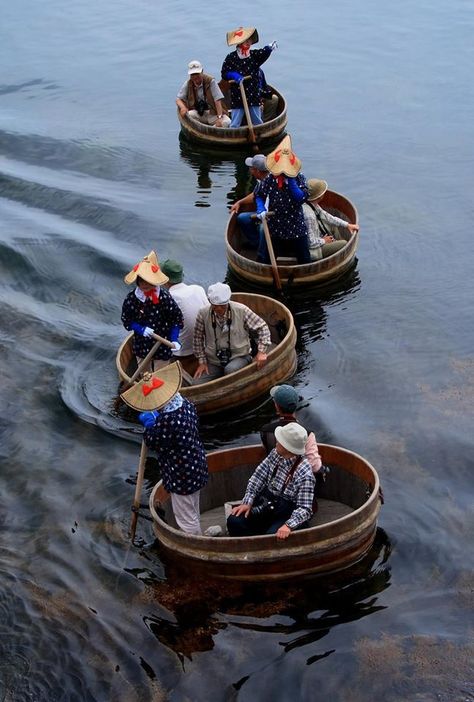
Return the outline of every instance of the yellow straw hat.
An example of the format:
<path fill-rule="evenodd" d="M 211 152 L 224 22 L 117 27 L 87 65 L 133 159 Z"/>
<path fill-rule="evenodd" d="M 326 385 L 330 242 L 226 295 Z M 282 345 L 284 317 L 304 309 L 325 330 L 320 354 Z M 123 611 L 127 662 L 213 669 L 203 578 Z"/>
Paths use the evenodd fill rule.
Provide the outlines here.
<path fill-rule="evenodd" d="M 319 179 L 310 179 L 307 181 L 308 191 L 308 200 L 313 201 L 318 199 L 324 195 L 328 188 L 328 185 L 326 181 Z"/>
<path fill-rule="evenodd" d="M 131 284 L 136 282 L 137 277 L 139 277 L 152 285 L 162 285 L 168 282 L 168 277 L 162 273 L 158 261 L 155 251 L 151 251 L 148 255 L 143 258 L 140 262 L 136 264 L 133 268 L 124 278 L 124 282 L 127 284 Z"/>
<path fill-rule="evenodd" d="M 227 32 L 226 36 L 227 40 L 227 44 L 230 46 L 238 45 L 248 40 L 253 44 L 257 43 L 259 39 L 257 31 L 255 27 L 238 27 L 237 29 Z"/>
<path fill-rule="evenodd" d="M 287 134 L 275 150 L 270 153 L 266 158 L 266 164 L 267 168 L 273 175 L 277 176 L 282 174 L 288 177 L 295 177 L 301 171 L 301 160 L 292 152 L 291 139 Z"/>
<path fill-rule="evenodd" d="M 140 381 L 120 395 L 126 404 L 138 411 L 146 411 L 159 409 L 165 405 L 174 397 L 181 387 L 182 376 L 181 371 L 181 366 L 179 362 L 175 362 L 153 373 L 147 372 Z"/>

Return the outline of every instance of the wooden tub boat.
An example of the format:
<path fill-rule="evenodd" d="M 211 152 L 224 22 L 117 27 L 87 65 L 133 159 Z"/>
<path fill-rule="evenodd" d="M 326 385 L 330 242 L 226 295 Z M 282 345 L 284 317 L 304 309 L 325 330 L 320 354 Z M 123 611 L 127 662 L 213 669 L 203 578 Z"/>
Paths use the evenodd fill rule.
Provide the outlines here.
<path fill-rule="evenodd" d="M 322 487 L 318 488 L 318 510 L 311 520 L 309 528 L 294 532 L 284 541 L 278 541 L 275 536 L 231 537 L 191 536 L 177 529 L 171 507 L 171 501 L 161 482 L 154 487 L 149 501 L 154 531 L 165 556 L 189 568 L 193 566 L 209 576 L 218 578 L 257 581 L 276 581 L 312 574 L 322 575 L 341 570 L 357 562 L 369 551 L 375 538 L 377 517 L 380 509 L 379 480 L 377 473 L 370 463 L 360 456 L 346 449 L 321 443 L 319 447 L 324 464 L 330 466 L 330 471 Z M 242 499 L 248 479 L 265 454 L 261 444 L 215 451 L 208 454 L 209 483 L 201 492 L 201 518 L 203 530 L 211 524 L 225 526 L 224 502 Z"/>
<path fill-rule="evenodd" d="M 323 284 L 341 276 L 350 269 L 354 261 L 360 233 L 344 234 L 347 239 L 347 245 L 338 252 L 326 258 L 306 264 L 296 265 L 296 259 L 277 258 L 278 271 L 283 285 L 304 286 Z M 226 233 L 226 250 L 229 267 L 238 278 L 259 286 L 274 286 L 271 265 L 256 262 L 256 251 L 245 246 L 245 239 L 241 233 L 238 224 L 237 218 L 233 213 L 229 220 Z M 340 194 L 327 190 L 320 203 L 323 209 L 352 223 L 358 223 L 358 214 L 354 205 L 346 198 Z"/>
<path fill-rule="evenodd" d="M 229 149 L 237 148 L 244 149 L 249 147 L 249 131 L 247 126 L 236 128 L 219 128 L 203 124 L 186 116 L 181 116 L 178 109 L 177 113 L 182 133 L 189 141 L 213 147 Z M 278 105 L 276 111 L 276 116 L 260 125 L 253 125 L 256 140 L 258 147 L 278 141 L 284 135 L 284 131 L 287 124 L 287 108 L 286 101 L 282 94 L 272 87 L 273 93 L 278 97 Z M 222 80 L 219 84 L 223 90 L 225 101 L 228 105 L 226 82 Z"/>
<path fill-rule="evenodd" d="M 272 386 L 284 381 L 293 375 L 296 369 L 296 331 L 291 313 L 282 303 L 266 296 L 244 293 L 233 293 L 231 299 L 246 305 L 266 321 L 270 329 L 273 347 L 268 353 L 268 359 L 264 368 L 258 372 L 255 363 L 226 376 L 201 385 L 182 387 L 181 393 L 195 404 L 199 414 L 209 414 L 229 409 L 249 402 L 267 393 Z M 132 348 L 132 340 L 133 334 L 129 334 L 121 345 L 116 356 L 116 365 L 121 380 L 127 382 L 136 368 L 136 363 Z M 197 367 L 197 361 L 183 358 L 182 364 L 184 371 L 192 377 Z"/>

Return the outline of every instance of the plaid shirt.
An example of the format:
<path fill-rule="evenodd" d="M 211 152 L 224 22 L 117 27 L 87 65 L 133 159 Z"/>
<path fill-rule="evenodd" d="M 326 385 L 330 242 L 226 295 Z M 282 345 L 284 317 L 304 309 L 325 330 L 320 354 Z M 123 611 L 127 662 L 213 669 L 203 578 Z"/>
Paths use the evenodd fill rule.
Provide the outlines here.
<path fill-rule="evenodd" d="M 299 464 L 292 478 L 283 491 L 282 496 L 296 504 L 295 509 L 286 523 L 290 529 L 294 529 L 311 518 L 315 483 L 315 479 L 308 459 L 304 458 Z M 276 496 L 280 496 L 286 478 L 291 470 L 295 459 L 288 459 L 281 457 L 274 448 L 267 457 L 259 465 L 249 480 L 243 502 L 245 504 L 252 504 L 257 494 L 267 487 Z M 272 480 L 271 477 L 275 466 L 277 469 Z"/>
<path fill-rule="evenodd" d="M 265 353 L 267 348 L 271 343 L 271 337 L 269 328 L 265 321 L 253 312 L 250 308 L 246 307 L 244 315 L 244 326 L 247 331 L 251 330 L 257 332 L 258 336 L 257 348 L 259 352 Z M 197 316 L 194 330 L 193 349 L 194 354 L 200 363 L 207 363 L 205 351 L 205 331 L 204 316 L 207 312 L 208 308 L 201 309 Z M 232 303 L 229 303 L 231 309 L 232 311 Z M 218 317 L 216 322 L 219 323 Z"/>

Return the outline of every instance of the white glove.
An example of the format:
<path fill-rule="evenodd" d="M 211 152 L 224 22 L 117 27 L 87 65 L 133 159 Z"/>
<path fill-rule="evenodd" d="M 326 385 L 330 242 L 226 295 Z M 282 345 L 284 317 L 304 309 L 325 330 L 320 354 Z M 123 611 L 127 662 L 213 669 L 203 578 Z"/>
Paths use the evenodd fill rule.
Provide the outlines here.
<path fill-rule="evenodd" d="M 182 344 L 178 341 L 174 341 L 173 343 L 172 341 L 173 347 L 171 350 L 171 353 L 176 353 L 181 350 L 182 346 Z"/>
<path fill-rule="evenodd" d="M 258 219 L 262 222 L 266 219 L 268 213 L 266 210 L 261 212 L 256 215 Z"/>
<path fill-rule="evenodd" d="M 274 42 L 271 42 L 270 47 L 272 50 L 273 51 L 278 48 L 278 45 L 276 41 L 272 41 Z"/>
<path fill-rule="evenodd" d="M 146 337 L 153 337 L 151 336 L 155 333 L 153 329 L 149 327 L 145 327 L 143 332 L 143 336 Z"/>

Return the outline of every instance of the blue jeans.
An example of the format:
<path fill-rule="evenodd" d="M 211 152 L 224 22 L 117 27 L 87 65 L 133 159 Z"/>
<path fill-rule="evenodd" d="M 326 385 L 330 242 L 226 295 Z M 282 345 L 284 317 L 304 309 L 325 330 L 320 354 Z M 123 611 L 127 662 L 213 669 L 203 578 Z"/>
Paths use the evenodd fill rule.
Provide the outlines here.
<path fill-rule="evenodd" d="M 244 108 L 232 108 L 231 113 L 231 122 L 230 127 L 235 128 L 240 127 L 242 120 L 244 116 Z M 249 105 L 249 111 L 251 119 L 252 124 L 256 125 L 263 124 L 263 121 L 261 115 L 261 109 L 259 105 L 253 106 Z"/>
<path fill-rule="evenodd" d="M 274 249 L 275 257 L 290 253 L 295 256 L 296 256 L 298 265 L 312 262 L 309 249 L 307 236 L 303 236 L 295 239 L 285 240 L 281 240 L 276 238 L 272 238 L 272 244 Z M 271 263 L 265 238 L 266 237 L 262 236 L 260 242 L 257 254 L 257 261 L 268 264 Z M 291 246 L 291 251 L 288 251 L 288 248 L 284 249 L 285 245 L 287 247 Z"/>
<path fill-rule="evenodd" d="M 259 220 L 255 218 L 253 220 L 251 216 L 256 214 L 249 212 L 245 212 L 237 215 L 237 220 L 240 228 L 252 248 L 258 248 L 262 234 L 262 227 Z"/>

